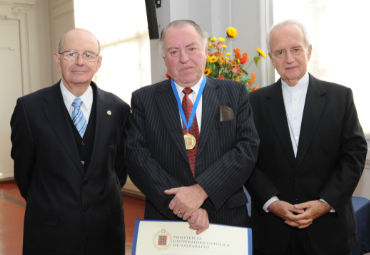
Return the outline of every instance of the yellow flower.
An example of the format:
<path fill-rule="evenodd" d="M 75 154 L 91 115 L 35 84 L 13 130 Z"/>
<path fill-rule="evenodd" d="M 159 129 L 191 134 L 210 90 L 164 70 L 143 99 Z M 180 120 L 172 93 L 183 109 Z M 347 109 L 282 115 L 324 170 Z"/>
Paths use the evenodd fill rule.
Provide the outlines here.
<path fill-rule="evenodd" d="M 257 52 L 263 57 L 266 58 L 266 54 L 259 48 L 257 48 Z"/>
<path fill-rule="evenodd" d="M 226 40 L 222 37 L 219 37 L 218 41 L 220 42 L 224 42 Z"/>
<path fill-rule="evenodd" d="M 208 46 L 209 48 L 213 48 L 214 46 L 214 44 L 213 43 L 209 43 Z"/>
<path fill-rule="evenodd" d="M 206 76 L 207 76 L 212 73 L 212 70 L 209 68 L 205 68 L 204 73 Z"/>
<path fill-rule="evenodd" d="M 227 36 L 233 38 L 235 38 L 237 34 L 237 29 L 236 29 L 232 27 L 228 27 L 227 30 Z"/>
<path fill-rule="evenodd" d="M 216 56 L 212 56 L 209 58 L 209 62 L 213 63 L 217 61 L 217 57 Z"/>
<path fill-rule="evenodd" d="M 215 42 L 217 40 L 216 37 L 211 37 L 210 40 L 211 42 Z"/>
<path fill-rule="evenodd" d="M 226 57 L 225 60 L 228 61 L 231 59 L 228 57 Z"/>
<path fill-rule="evenodd" d="M 222 45 L 222 47 L 226 49 L 227 47 L 227 45 Z"/>
<path fill-rule="evenodd" d="M 226 56 L 230 56 L 231 54 L 232 53 L 228 52 L 227 51 Z"/>

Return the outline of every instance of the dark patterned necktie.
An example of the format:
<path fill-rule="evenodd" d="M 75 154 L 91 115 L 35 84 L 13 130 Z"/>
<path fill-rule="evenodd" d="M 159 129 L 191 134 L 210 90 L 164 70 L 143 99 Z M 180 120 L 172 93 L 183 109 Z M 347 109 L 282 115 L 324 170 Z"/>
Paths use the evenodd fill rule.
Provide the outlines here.
<path fill-rule="evenodd" d="M 189 129 L 189 133 L 193 135 L 196 139 L 196 144 L 194 148 L 186 151 L 188 155 L 189 159 L 190 169 L 193 175 L 194 175 L 195 171 L 196 155 L 199 141 L 199 129 L 198 127 L 196 115 L 195 114 L 194 119 L 191 128 Z M 190 115 L 193 107 L 193 104 L 188 95 L 192 93 L 192 89 L 188 87 L 187 87 L 183 90 L 184 96 L 182 101 L 182 105 L 185 116 L 187 122 L 189 122 Z M 183 129 L 184 135 L 188 132 L 184 126 Z"/>

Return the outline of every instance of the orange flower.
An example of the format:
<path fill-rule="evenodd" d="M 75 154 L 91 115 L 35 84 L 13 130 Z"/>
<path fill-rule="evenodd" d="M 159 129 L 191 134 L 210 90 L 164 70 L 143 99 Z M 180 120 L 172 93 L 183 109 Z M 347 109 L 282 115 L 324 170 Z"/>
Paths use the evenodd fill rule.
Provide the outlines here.
<path fill-rule="evenodd" d="M 256 78 L 256 75 L 254 71 L 251 75 L 252 75 L 252 79 L 248 82 L 248 86 L 253 86 L 251 85 L 255 82 Z"/>
<path fill-rule="evenodd" d="M 224 75 L 221 74 L 217 77 L 220 79 L 225 79 Z"/>
<path fill-rule="evenodd" d="M 245 57 L 248 62 L 249 57 L 246 51 L 245 53 L 244 51 L 243 55 L 244 59 Z"/>
<path fill-rule="evenodd" d="M 256 86 L 252 88 L 252 91 L 255 91 L 259 89 L 259 88 L 260 87 Z"/>
<path fill-rule="evenodd" d="M 240 57 L 240 62 L 241 64 L 245 64 L 247 62 L 247 58 L 246 57 L 242 57 L 241 59 Z"/>

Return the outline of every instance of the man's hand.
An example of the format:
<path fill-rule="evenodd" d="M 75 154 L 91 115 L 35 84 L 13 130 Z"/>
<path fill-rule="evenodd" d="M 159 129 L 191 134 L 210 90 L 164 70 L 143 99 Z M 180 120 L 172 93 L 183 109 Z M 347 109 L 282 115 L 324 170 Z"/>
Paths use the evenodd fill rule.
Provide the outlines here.
<path fill-rule="evenodd" d="M 297 208 L 293 205 L 285 201 L 279 200 L 276 201 L 269 205 L 268 210 L 281 218 L 285 221 L 285 223 L 293 227 L 298 227 L 299 224 L 295 222 L 295 218 L 297 214 L 301 214 L 304 213 L 304 210 L 300 208 Z"/>
<path fill-rule="evenodd" d="M 194 230 L 196 230 L 196 234 L 199 234 L 208 229 L 209 225 L 209 220 L 207 211 L 204 209 L 200 208 L 193 212 L 193 214 L 188 219 L 189 227 Z"/>
<path fill-rule="evenodd" d="M 297 224 L 297 227 L 300 229 L 306 228 L 313 223 L 313 220 L 327 213 L 331 210 L 331 206 L 327 203 L 319 200 L 312 200 L 314 201 L 310 201 L 294 205 L 294 207 L 298 210 L 304 210 L 304 213 L 299 214 L 288 220 L 285 222 L 289 225 L 293 224 Z"/>
<path fill-rule="evenodd" d="M 203 204 L 205 200 L 208 196 L 201 186 L 198 184 L 190 186 L 186 186 L 169 189 L 163 192 L 167 195 L 174 195 L 174 197 L 169 204 L 169 208 L 173 211 L 173 213 L 184 220 L 188 220 L 191 215 Z"/>

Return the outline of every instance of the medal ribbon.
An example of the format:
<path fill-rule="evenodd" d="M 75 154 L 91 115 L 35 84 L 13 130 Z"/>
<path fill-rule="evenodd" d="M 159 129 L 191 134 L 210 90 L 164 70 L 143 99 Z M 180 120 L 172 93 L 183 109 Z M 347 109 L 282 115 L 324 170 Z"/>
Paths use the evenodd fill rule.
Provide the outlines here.
<path fill-rule="evenodd" d="M 186 118 L 183 110 L 181 101 L 177 91 L 176 86 L 172 78 L 171 81 L 171 86 L 177 102 L 180 113 L 181 118 L 184 124 L 184 126 L 188 133 L 189 133 L 189 129 L 191 128 L 196 112 L 196 110 L 206 83 L 206 79 L 205 75 L 203 75 L 203 79 L 199 90 L 195 101 L 189 118 L 189 122 L 186 121 Z"/>

